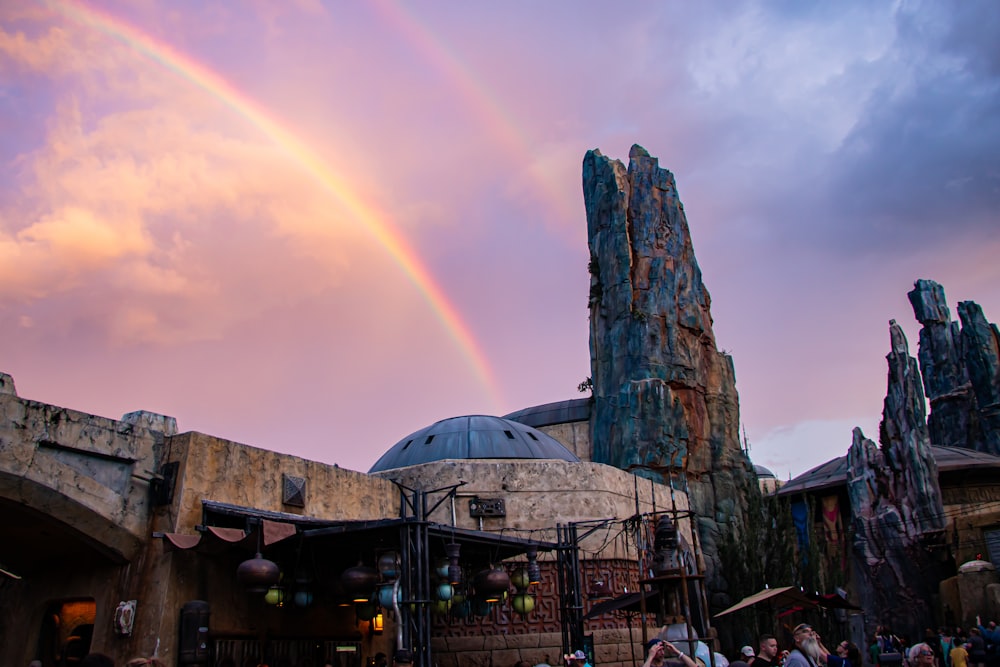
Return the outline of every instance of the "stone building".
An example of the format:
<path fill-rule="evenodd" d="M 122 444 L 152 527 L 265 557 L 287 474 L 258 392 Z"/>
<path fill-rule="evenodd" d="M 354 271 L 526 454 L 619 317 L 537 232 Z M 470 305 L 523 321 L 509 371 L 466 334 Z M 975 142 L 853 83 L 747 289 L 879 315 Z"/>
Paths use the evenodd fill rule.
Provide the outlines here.
<path fill-rule="evenodd" d="M 119 661 L 156 654 L 170 664 L 253 664 L 267 656 L 274 664 L 360 666 L 379 652 L 390 654 L 401 643 L 415 648 L 422 662 L 444 665 L 558 661 L 567 642 L 587 642 L 600 665 L 630 665 L 655 619 L 652 598 L 645 628 L 635 615 L 607 614 L 582 619 L 598 602 L 639 589 L 640 573 L 636 535 L 654 535 L 650 521 L 665 514 L 677 518 L 679 555 L 694 574 L 700 566 L 685 493 L 606 465 L 582 460 L 542 431 L 517 421 L 495 417 L 461 417 L 440 422 L 400 441 L 367 475 L 194 432 L 178 433 L 175 419 L 138 411 L 113 420 L 18 397 L 11 376 L 0 374 L 0 501 L 5 519 L 0 528 L 0 635 L 24 640 L 1 643 L 0 664 L 25 664 L 38 657 L 46 665 L 73 664 L 86 651 L 104 652 Z M 507 600 L 478 610 L 460 585 L 449 589 L 456 599 L 443 601 L 437 576 L 450 544 L 458 544 L 465 585 L 496 564 L 513 575 L 536 559 L 543 577 L 528 589 L 530 613 L 516 614 L 514 597 L 525 592 L 512 585 Z M 387 554 L 397 554 L 401 593 L 367 591 L 368 599 L 382 598 L 382 606 L 353 602 L 342 574 L 359 563 L 372 568 Z M 258 554 L 281 567 L 282 579 L 251 594 L 237 576 Z M 673 614 L 706 617 L 704 608 L 682 609 L 671 595 Z M 564 625 L 568 599 L 578 631 Z M 556 419 L 546 425 L 555 431 L 575 428 Z M 691 606 L 699 605 L 698 588 L 691 588 Z"/>

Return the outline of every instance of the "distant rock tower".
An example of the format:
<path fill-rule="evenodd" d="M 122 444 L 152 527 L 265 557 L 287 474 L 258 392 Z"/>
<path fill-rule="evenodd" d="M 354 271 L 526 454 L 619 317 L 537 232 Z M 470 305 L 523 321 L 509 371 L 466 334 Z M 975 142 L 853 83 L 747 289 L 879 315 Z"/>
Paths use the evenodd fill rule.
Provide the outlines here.
<path fill-rule="evenodd" d="M 637 144 L 630 151 L 628 168 L 592 149 L 583 158 L 583 182 L 590 251 L 590 346 L 594 404 L 591 419 L 592 459 L 659 481 L 687 487 L 692 508 L 698 513 L 703 551 L 715 555 L 720 524 L 739 514 L 737 478 L 753 475 L 739 442 L 739 408 L 732 357 L 717 350 L 712 327 L 709 296 L 695 258 L 688 227 L 673 175 Z"/>
<path fill-rule="evenodd" d="M 1000 456 L 1000 333 L 995 325 L 987 321 L 980 306 L 972 301 L 963 301 L 957 306 L 961 323 L 950 320 L 950 313 L 942 286 L 934 281 L 921 279 L 908 294 L 916 318 L 922 325 L 919 343 L 919 358 L 925 392 L 931 407 L 928 425 L 930 440 L 933 445 L 962 447 Z"/>
<path fill-rule="evenodd" d="M 926 601 L 932 599 L 942 575 L 941 561 L 934 549 L 943 545 L 945 521 L 937 467 L 930 448 L 920 376 L 916 359 L 910 356 L 905 334 L 893 319 L 890 323 L 891 351 L 886 357 L 889 369 L 886 395 L 880 429 L 880 448 L 864 436 L 860 428 L 853 429 L 853 441 L 847 456 L 847 485 L 853 523 L 855 571 L 859 580 L 855 586 L 870 624 L 887 624 L 896 632 L 916 636 L 925 628 L 933 626 L 934 617 Z"/>

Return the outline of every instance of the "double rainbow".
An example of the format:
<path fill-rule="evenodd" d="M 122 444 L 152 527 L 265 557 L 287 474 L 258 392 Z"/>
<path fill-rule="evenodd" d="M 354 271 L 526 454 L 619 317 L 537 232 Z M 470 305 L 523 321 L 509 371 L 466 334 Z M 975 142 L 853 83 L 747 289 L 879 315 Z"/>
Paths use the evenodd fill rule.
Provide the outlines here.
<path fill-rule="evenodd" d="M 48 5 L 62 15 L 79 24 L 99 31 L 131 48 L 136 52 L 171 71 L 219 101 L 244 119 L 285 152 L 330 193 L 385 250 L 425 299 L 461 352 L 496 409 L 503 404 L 488 361 L 459 312 L 403 237 L 389 222 L 374 204 L 365 201 L 355 193 L 351 185 L 297 135 L 252 99 L 235 88 L 216 72 L 117 17 L 89 6 L 78 0 L 51 0 Z"/>

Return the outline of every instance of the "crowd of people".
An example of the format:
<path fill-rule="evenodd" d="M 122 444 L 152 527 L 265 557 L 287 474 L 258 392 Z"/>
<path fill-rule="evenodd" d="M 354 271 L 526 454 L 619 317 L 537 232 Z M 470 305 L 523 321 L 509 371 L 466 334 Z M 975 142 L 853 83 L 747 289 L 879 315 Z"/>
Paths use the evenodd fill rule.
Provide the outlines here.
<path fill-rule="evenodd" d="M 774 635 L 764 634 L 759 639 L 758 648 L 743 646 L 737 658 L 728 663 L 727 667 L 1000 667 L 1000 629 L 993 620 L 984 625 L 977 615 L 976 624 L 968 629 L 942 627 L 937 630 L 927 629 L 920 641 L 912 642 L 895 634 L 886 626 L 878 627 L 864 654 L 854 642 L 845 639 L 837 643 L 831 651 L 814 628 L 805 623 L 797 625 L 791 632 L 791 644 L 789 649 L 780 651 L 778 639 Z M 647 660 L 646 667 L 655 664 Z"/>
<path fill-rule="evenodd" d="M 927 629 L 920 641 L 912 644 L 905 638 L 897 635 L 887 626 L 878 627 L 864 655 L 856 644 L 848 640 L 841 641 L 830 651 L 810 624 L 802 623 L 792 629 L 790 649 L 782 650 L 776 637 L 770 634 L 760 635 L 757 650 L 750 646 L 743 646 L 735 659 L 730 661 L 720 654 L 715 654 L 717 667 L 1000 667 L 1000 628 L 993 620 L 984 625 L 977 615 L 976 624 L 968 629 L 943 627 L 937 630 Z M 693 657 L 663 637 L 655 637 L 646 644 L 643 667 L 710 667 L 699 657 Z M 84 658 L 78 667 L 114 667 L 114 662 L 106 656 L 93 652 Z M 563 657 L 563 667 L 591 667 L 585 652 L 578 650 Z M 392 667 L 409 667 L 413 661 L 409 651 L 398 651 L 393 656 Z M 126 667 L 162 667 L 162 662 L 155 658 L 138 658 L 128 662 Z M 386 657 L 380 653 L 376 666 L 386 665 Z M 532 667 L 528 662 L 519 662 L 514 667 Z M 533 667 L 551 667 L 545 663 Z"/>

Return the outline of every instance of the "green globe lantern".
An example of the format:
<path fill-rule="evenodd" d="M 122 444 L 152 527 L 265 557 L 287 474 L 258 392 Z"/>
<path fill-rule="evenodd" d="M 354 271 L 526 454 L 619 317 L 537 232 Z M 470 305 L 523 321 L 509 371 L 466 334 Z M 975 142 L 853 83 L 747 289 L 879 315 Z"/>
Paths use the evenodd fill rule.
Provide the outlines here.
<path fill-rule="evenodd" d="M 521 615 L 524 616 L 532 612 L 536 605 L 534 596 L 526 593 L 518 593 L 513 596 L 512 601 L 512 606 L 514 610 Z"/>

